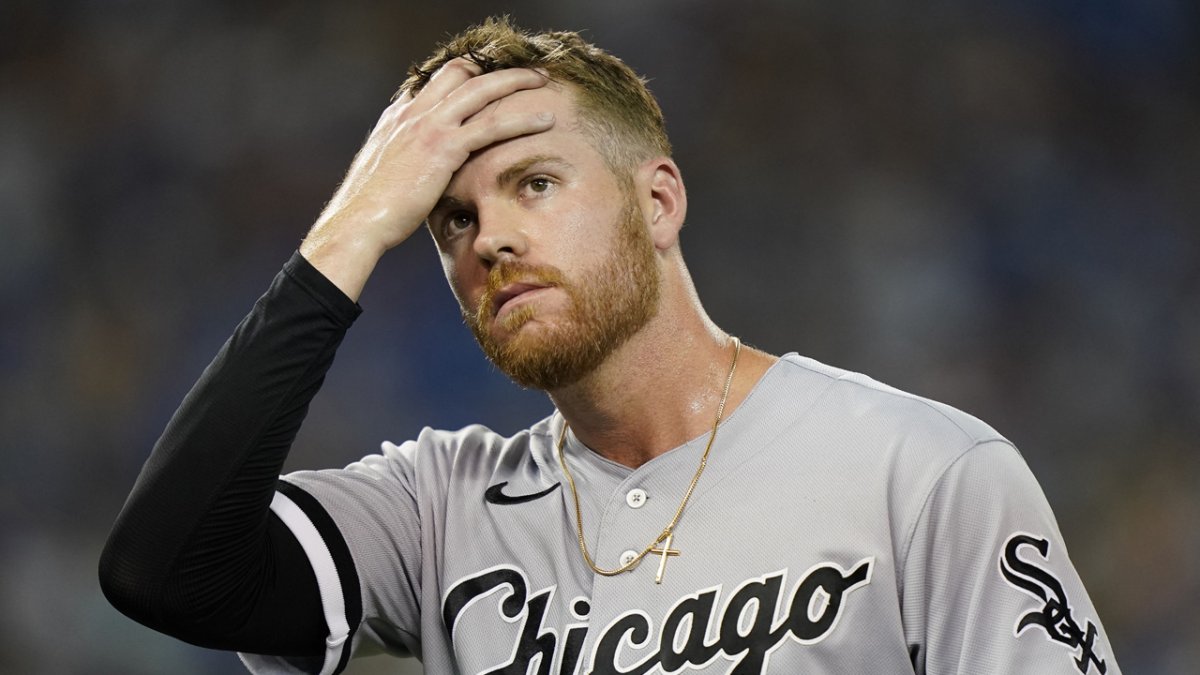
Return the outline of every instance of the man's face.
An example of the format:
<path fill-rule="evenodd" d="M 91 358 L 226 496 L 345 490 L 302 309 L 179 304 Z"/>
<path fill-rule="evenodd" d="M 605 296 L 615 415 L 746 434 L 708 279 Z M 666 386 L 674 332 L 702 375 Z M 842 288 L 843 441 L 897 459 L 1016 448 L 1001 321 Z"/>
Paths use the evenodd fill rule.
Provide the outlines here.
<path fill-rule="evenodd" d="M 556 116 L 556 126 L 546 132 L 497 144 L 473 155 L 454 176 L 429 220 L 447 277 L 468 323 L 488 358 L 518 384 L 550 390 L 572 384 L 592 371 L 651 318 L 657 309 L 659 281 L 658 260 L 636 200 L 617 181 L 589 140 L 578 129 L 572 100 L 564 88 L 553 84 L 540 89 L 519 92 L 493 104 L 529 111 L 551 110 Z"/>

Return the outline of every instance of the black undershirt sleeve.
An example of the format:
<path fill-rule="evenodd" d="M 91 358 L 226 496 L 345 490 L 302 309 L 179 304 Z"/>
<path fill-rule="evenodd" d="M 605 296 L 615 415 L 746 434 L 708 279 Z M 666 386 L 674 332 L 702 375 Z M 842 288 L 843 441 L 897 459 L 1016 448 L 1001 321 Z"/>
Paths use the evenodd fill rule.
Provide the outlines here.
<path fill-rule="evenodd" d="M 100 559 L 100 583 L 108 600 L 127 616 L 164 633 L 204 647 L 283 656 L 321 655 L 327 631 L 314 572 L 296 538 L 269 510 L 281 469 L 293 440 L 349 326 L 362 310 L 297 253 L 291 258 L 186 396 L 155 446 L 118 517 Z"/>

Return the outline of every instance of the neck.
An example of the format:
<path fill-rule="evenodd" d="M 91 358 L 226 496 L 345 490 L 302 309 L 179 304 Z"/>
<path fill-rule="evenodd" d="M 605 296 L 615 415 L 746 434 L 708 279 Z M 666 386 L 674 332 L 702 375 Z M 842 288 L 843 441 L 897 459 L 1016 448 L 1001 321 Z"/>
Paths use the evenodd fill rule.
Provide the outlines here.
<path fill-rule="evenodd" d="M 645 327 L 615 351 L 597 370 L 573 385 L 550 392 L 551 398 L 577 437 L 592 450 L 610 460 L 634 468 L 712 429 L 735 353 L 734 340 L 711 322 L 696 302 L 674 304 L 683 311 L 670 311 L 672 303 L 664 303 L 659 312 Z M 723 412 L 727 416 L 738 406 L 776 357 L 744 347 Z"/>

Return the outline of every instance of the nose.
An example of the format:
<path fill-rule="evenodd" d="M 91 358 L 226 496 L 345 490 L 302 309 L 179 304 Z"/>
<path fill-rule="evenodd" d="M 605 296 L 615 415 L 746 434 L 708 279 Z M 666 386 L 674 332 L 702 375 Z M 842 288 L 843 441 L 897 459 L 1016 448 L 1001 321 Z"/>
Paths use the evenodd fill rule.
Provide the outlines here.
<path fill-rule="evenodd" d="M 528 241 L 518 215 L 498 208 L 489 209 L 486 213 L 481 207 L 477 215 L 478 223 L 478 232 L 473 244 L 475 252 L 488 267 L 504 257 L 523 257 L 527 251 Z"/>

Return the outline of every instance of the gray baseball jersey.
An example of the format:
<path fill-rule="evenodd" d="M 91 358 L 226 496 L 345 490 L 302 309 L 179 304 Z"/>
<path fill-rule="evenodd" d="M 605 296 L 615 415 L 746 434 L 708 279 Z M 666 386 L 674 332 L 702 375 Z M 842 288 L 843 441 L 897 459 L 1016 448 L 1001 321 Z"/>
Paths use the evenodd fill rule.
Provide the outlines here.
<path fill-rule="evenodd" d="M 271 507 L 299 538 L 316 571 L 330 634 L 323 672 L 335 672 L 345 649 L 418 655 L 429 673 L 672 673 L 684 669 L 714 673 L 1120 673 L 1101 623 L 1068 557 L 1056 521 L 1036 481 L 1013 446 L 984 423 L 956 409 L 886 387 L 870 379 L 791 354 L 776 363 L 747 398 L 721 425 L 708 465 L 671 540 L 676 556 L 649 555 L 631 571 L 607 578 L 591 572 L 579 552 L 573 503 L 555 451 L 563 420 L 557 413 L 508 439 L 479 426 L 452 432 L 430 430 L 341 470 L 290 473 L 284 481 L 319 506 L 348 546 L 352 563 L 336 560 L 313 510 L 280 493 Z M 707 434 L 633 469 L 600 458 L 568 433 L 564 452 L 579 491 L 587 544 L 599 566 L 612 568 L 656 538 L 675 512 L 701 457 Z M 362 622 L 348 626 L 344 589 L 346 575 L 358 577 Z M 298 672 L 295 665 L 281 658 L 242 655 L 253 672 Z"/>

